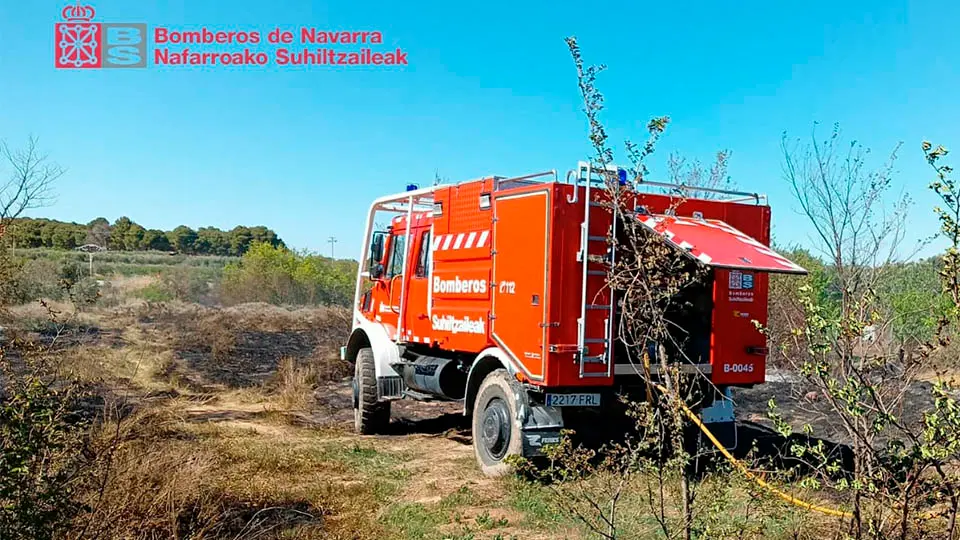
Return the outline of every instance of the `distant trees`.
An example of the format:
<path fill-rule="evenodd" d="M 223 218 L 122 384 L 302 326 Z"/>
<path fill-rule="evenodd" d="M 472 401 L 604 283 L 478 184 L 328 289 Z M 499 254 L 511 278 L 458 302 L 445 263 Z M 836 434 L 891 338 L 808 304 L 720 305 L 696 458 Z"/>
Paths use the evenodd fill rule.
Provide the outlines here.
<path fill-rule="evenodd" d="M 196 253 L 197 232 L 186 226 L 182 225 L 177 227 L 167 234 L 168 239 L 172 247 L 177 251 L 185 253 Z"/>
<path fill-rule="evenodd" d="M 243 256 L 253 243 L 262 243 L 275 247 L 286 247 L 275 232 L 263 226 L 238 226 L 226 232 L 215 227 L 201 227 L 198 231 L 182 224 L 170 231 L 147 229 L 124 215 L 111 223 L 105 218 L 99 217 L 86 224 L 82 224 L 39 218 L 20 218 L 10 220 L 5 240 L 18 248 L 37 248 L 72 249 L 83 244 L 94 244 L 107 247 L 110 251 L 143 251 L 147 250 L 176 251 L 187 254 L 233 256 Z"/>
<path fill-rule="evenodd" d="M 168 251 L 172 250 L 172 246 L 168 237 L 167 234 L 160 230 L 154 229 L 150 229 L 145 232 L 142 242 L 147 250 Z"/>
<path fill-rule="evenodd" d="M 88 228 L 84 243 L 87 244 L 95 244 L 101 246 L 107 246 L 111 235 L 111 230 L 109 222 L 106 218 L 98 217 L 87 224 L 87 229 Z"/>

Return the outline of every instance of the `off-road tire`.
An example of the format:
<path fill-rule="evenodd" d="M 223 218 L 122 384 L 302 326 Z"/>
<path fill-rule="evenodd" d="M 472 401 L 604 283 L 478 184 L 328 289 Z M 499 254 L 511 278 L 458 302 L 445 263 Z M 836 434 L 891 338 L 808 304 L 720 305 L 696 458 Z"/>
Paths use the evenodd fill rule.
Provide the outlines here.
<path fill-rule="evenodd" d="M 522 435 L 517 419 L 517 406 L 515 394 L 509 383 L 507 371 L 499 368 L 487 375 L 479 388 L 473 410 L 472 423 L 473 444 L 477 461 L 482 473 L 489 477 L 503 476 L 511 471 L 511 467 L 506 461 L 509 456 L 522 454 Z"/>
<path fill-rule="evenodd" d="M 353 384 L 354 398 L 355 430 L 358 434 L 367 435 L 382 433 L 389 424 L 390 412 L 390 401 L 378 401 L 378 394 L 374 355 L 371 348 L 364 348 L 359 350 L 356 358 Z"/>

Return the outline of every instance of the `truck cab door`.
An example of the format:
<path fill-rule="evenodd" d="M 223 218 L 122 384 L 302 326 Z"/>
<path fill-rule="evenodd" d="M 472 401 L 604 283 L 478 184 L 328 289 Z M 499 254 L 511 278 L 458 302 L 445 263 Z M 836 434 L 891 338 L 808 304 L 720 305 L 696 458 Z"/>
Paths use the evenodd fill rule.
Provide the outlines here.
<path fill-rule="evenodd" d="M 429 279 L 431 260 L 431 231 L 429 227 L 420 226 L 412 229 L 408 254 L 406 300 L 404 304 L 403 322 L 402 329 L 407 334 L 404 339 L 427 343 L 426 337 L 430 335 L 428 329 L 429 314 L 430 309 L 428 305 L 429 289 Z"/>
<path fill-rule="evenodd" d="M 404 261 L 406 238 L 406 230 L 398 230 L 394 227 L 388 239 L 383 278 L 382 282 L 384 286 L 384 299 L 377 307 L 377 314 L 381 322 L 393 327 L 390 337 L 394 337 L 399 321 L 401 306 L 401 296 L 403 292 L 403 281 L 406 275 L 404 267 Z"/>
<path fill-rule="evenodd" d="M 365 274 L 369 280 L 366 291 L 361 297 L 358 309 L 369 318 L 385 326 L 392 339 L 396 331 L 400 310 L 399 297 L 402 287 L 401 281 L 402 277 L 403 246 L 405 235 L 396 231 L 381 232 L 374 233 L 371 241 L 370 256 Z"/>

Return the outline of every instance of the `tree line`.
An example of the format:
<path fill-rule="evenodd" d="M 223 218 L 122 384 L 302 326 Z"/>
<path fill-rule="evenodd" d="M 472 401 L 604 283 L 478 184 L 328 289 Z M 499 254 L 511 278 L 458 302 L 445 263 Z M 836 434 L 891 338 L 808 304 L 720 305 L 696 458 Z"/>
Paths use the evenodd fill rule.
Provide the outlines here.
<path fill-rule="evenodd" d="M 273 230 L 263 226 L 238 226 L 228 231 L 213 227 L 202 227 L 195 230 L 185 225 L 181 225 L 169 231 L 145 228 L 127 217 L 120 217 L 111 224 L 106 218 L 99 217 L 85 224 L 40 218 L 19 218 L 11 220 L 6 229 L 5 240 L 11 245 L 18 248 L 35 248 L 72 249 L 87 244 L 94 244 L 112 251 L 174 251 L 186 254 L 232 256 L 242 256 L 253 243 L 264 243 L 276 247 L 285 247 L 284 243 Z"/>

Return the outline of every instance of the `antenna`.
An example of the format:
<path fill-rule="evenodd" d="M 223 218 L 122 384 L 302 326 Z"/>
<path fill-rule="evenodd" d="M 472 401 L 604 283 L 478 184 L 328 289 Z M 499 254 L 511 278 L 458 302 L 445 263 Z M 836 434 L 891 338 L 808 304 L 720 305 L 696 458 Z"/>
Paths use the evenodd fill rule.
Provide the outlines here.
<path fill-rule="evenodd" d="M 330 244 L 331 254 L 331 258 L 334 258 L 334 245 L 337 241 L 337 240 L 334 236 L 330 236 L 327 242 Z"/>

